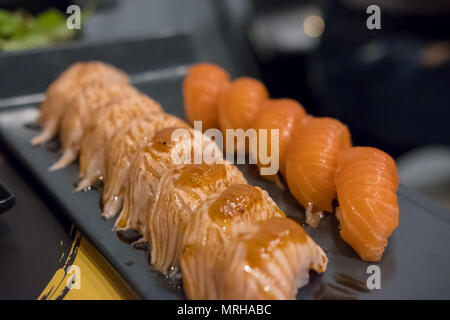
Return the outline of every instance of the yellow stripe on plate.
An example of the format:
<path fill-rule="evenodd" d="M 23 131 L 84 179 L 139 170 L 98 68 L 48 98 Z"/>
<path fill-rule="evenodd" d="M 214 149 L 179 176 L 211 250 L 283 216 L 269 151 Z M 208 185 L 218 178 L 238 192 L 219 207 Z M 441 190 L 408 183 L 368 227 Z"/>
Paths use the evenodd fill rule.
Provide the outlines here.
<path fill-rule="evenodd" d="M 113 300 L 136 299 L 136 295 L 128 287 L 98 251 L 84 238 L 77 232 L 70 251 L 69 255 L 66 259 L 64 267 L 58 270 L 47 285 L 38 298 L 44 300 L 55 300 L 59 299 L 70 300 Z"/>

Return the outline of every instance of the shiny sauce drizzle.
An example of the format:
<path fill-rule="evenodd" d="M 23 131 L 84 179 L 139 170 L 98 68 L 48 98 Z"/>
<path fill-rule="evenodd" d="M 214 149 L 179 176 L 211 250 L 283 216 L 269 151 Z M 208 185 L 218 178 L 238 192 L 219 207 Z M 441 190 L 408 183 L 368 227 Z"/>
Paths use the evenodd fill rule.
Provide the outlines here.
<path fill-rule="evenodd" d="M 247 263 L 250 268 L 257 268 L 262 266 L 271 259 L 274 252 L 285 247 L 290 243 L 305 243 L 307 240 L 307 236 L 302 227 L 292 220 L 287 218 L 273 218 L 259 223 L 257 231 L 247 240 Z"/>
<path fill-rule="evenodd" d="M 261 192 L 255 187 L 245 184 L 238 184 L 229 187 L 213 202 L 208 211 L 209 217 L 216 223 L 224 226 L 229 224 L 235 216 L 242 215 L 251 210 L 255 203 L 263 200 Z"/>
<path fill-rule="evenodd" d="M 179 176 L 174 183 L 182 187 L 195 188 L 200 188 L 208 186 L 214 184 L 221 179 L 225 179 L 227 175 L 225 165 L 221 164 L 215 164 L 211 165 L 203 164 L 194 164 L 190 165 L 187 165 L 182 168 Z"/>
<path fill-rule="evenodd" d="M 149 153 L 154 159 L 159 160 L 162 154 L 169 154 L 175 146 L 179 143 L 183 143 L 184 140 L 189 138 L 192 139 L 192 135 L 190 132 L 188 136 L 184 136 L 180 137 L 178 141 L 172 140 L 173 132 L 182 127 L 168 127 L 158 131 L 155 136 L 147 146 L 144 151 Z"/>

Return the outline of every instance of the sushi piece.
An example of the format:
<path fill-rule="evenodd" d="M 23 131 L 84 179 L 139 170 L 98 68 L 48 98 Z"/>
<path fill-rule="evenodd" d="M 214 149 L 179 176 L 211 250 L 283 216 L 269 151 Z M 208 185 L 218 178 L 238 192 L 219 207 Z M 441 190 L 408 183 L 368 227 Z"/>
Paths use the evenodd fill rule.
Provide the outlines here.
<path fill-rule="evenodd" d="M 104 207 L 102 217 L 106 218 L 110 218 L 116 215 L 120 210 L 122 206 L 126 179 L 129 173 L 129 169 L 133 163 L 138 153 L 144 145 L 151 141 L 156 132 L 167 127 L 182 127 L 189 128 L 188 124 L 182 120 L 174 116 L 162 112 L 158 112 L 141 118 L 134 119 L 124 126 L 120 128 L 106 146 L 105 151 L 105 162 L 103 201 Z"/>
<path fill-rule="evenodd" d="M 275 174 L 265 175 L 261 171 L 262 168 L 267 168 L 275 164 L 264 162 L 268 160 L 276 158 L 278 162 L 279 172 L 285 174 L 285 162 L 286 156 L 293 131 L 300 125 L 300 120 L 305 117 L 306 113 L 301 104 L 294 100 L 290 99 L 268 99 L 256 117 L 253 126 L 258 132 L 258 140 L 254 143 L 250 145 L 250 152 L 253 158 L 256 160 L 262 176 L 267 179 L 274 182 L 281 187 L 282 184 L 277 171 Z M 268 158 L 262 163 L 259 154 L 261 142 L 266 144 L 266 152 L 262 152 L 263 156 L 267 153 Z M 278 139 L 275 139 L 275 143 L 278 143 L 278 147 L 272 145 L 272 140 L 271 130 L 278 130 Z M 267 137 L 265 142 L 261 137 L 262 130 L 267 130 Z"/>
<path fill-rule="evenodd" d="M 220 126 L 223 131 L 226 129 L 237 129 L 241 128 L 245 130 L 251 127 L 256 116 L 259 110 L 269 97 L 266 87 L 258 80 L 246 77 L 242 77 L 233 81 L 229 87 L 220 95 L 219 108 L 219 118 Z"/>
<path fill-rule="evenodd" d="M 156 112 L 162 112 L 161 106 L 152 99 L 142 94 L 112 102 L 107 108 L 99 112 L 93 114 L 88 125 L 88 130 L 83 137 L 80 152 L 80 175 L 83 179 L 79 183 L 76 190 L 79 191 L 88 187 L 103 177 L 104 169 L 104 157 L 105 147 L 107 143 L 121 126 L 136 118 Z"/>
<path fill-rule="evenodd" d="M 67 108 L 72 106 L 69 102 L 77 95 L 82 87 L 87 84 L 97 82 L 111 82 L 127 84 L 129 80 L 128 76 L 120 70 L 108 64 L 95 61 L 89 62 L 79 62 L 72 65 L 67 69 L 55 80 L 52 83 L 46 91 L 45 98 L 41 105 L 40 114 L 37 121 L 42 125 L 43 129 L 39 135 L 34 137 L 31 141 L 32 146 L 44 143 L 53 138 L 58 132 L 61 120 Z"/>
<path fill-rule="evenodd" d="M 195 157 L 194 152 L 199 152 L 202 156 L 203 150 L 213 149 L 212 153 L 218 163 L 223 161 L 222 153 L 217 146 L 214 141 L 200 133 L 194 135 L 194 130 L 177 127 L 169 127 L 158 131 L 153 138 L 139 153 L 130 169 L 125 186 L 123 208 L 115 223 L 114 229 L 122 233 L 123 238 L 131 240 L 135 240 L 141 238 L 139 243 L 145 243 L 147 240 L 147 217 L 154 203 L 157 187 L 162 176 L 168 169 L 176 165 L 193 163 Z M 184 134 L 174 138 L 174 133 L 179 129 L 184 129 Z M 196 143 L 203 147 L 198 150 L 193 146 Z"/>
<path fill-rule="evenodd" d="M 280 300 L 295 299 L 297 290 L 307 284 L 309 280 L 309 273 L 311 269 L 319 273 L 326 272 L 328 259 L 322 248 L 309 237 L 300 225 L 288 218 L 273 218 L 268 220 L 260 221 L 239 237 L 236 237 L 223 253 L 225 263 L 218 268 L 219 288 L 219 299 L 256 300 Z"/>
<path fill-rule="evenodd" d="M 80 93 L 75 96 L 71 101 L 72 106 L 67 109 L 62 119 L 60 131 L 60 136 L 63 153 L 59 160 L 50 167 L 50 171 L 58 170 L 67 166 L 77 158 L 80 149 L 82 136 L 88 129 L 88 124 L 95 113 L 102 112 L 101 108 L 109 106 L 111 102 L 129 97 L 143 95 L 138 90 L 128 85 L 113 83 L 94 83 L 84 86 Z"/>
<path fill-rule="evenodd" d="M 246 181 L 242 174 L 235 166 L 228 164 L 215 164 L 211 165 L 203 164 L 192 164 L 170 168 L 161 178 L 156 193 L 154 203 L 148 218 L 148 229 L 151 248 L 151 262 L 157 270 L 167 275 L 176 275 L 179 271 L 179 260 L 181 256 L 185 228 L 194 215 L 196 210 L 211 194 L 222 191 L 234 184 L 245 184 Z"/>
<path fill-rule="evenodd" d="M 329 212 L 333 212 L 332 202 L 336 197 L 336 188 L 334 183 L 334 179 L 337 163 L 337 156 L 340 150 L 351 147 L 350 133 L 346 126 L 337 120 L 330 118 L 319 118 L 307 117 L 299 127 L 299 131 L 294 133 L 294 137 L 289 149 L 286 160 L 286 178 L 289 189 L 294 196 L 306 209 L 306 222 L 313 227 L 317 227 L 323 215 L 324 211 Z"/>
<path fill-rule="evenodd" d="M 264 190 L 247 184 L 237 184 L 229 187 L 221 193 L 212 194 L 196 211 L 186 229 L 183 244 L 183 254 L 181 258 L 181 267 L 183 275 L 183 286 L 188 299 L 218 299 L 219 295 L 217 285 L 221 275 L 217 272 L 220 265 L 228 263 L 224 260 L 223 253 L 228 244 L 242 232 L 246 231 L 252 223 L 274 217 L 284 217 L 284 214 Z"/>
<path fill-rule="evenodd" d="M 336 216 L 340 222 L 340 234 L 343 240 L 349 244 L 364 261 L 376 262 L 381 260 L 383 252 L 388 244 L 388 239 L 399 224 L 399 210 L 397 197 L 398 179 L 395 161 L 387 154 L 380 150 L 370 147 L 353 147 L 340 152 L 337 163 L 337 170 L 335 178 L 339 207 L 336 211 Z"/>
<path fill-rule="evenodd" d="M 192 125 L 194 121 L 202 120 L 202 126 L 203 130 L 211 128 L 219 128 L 218 115 L 218 106 L 219 94 L 223 88 L 229 84 L 230 80 L 229 74 L 223 69 L 216 65 L 208 63 L 202 63 L 192 66 L 189 70 L 183 82 L 183 88 L 185 112 L 188 120 Z"/>
<path fill-rule="evenodd" d="M 246 77 L 242 77 L 234 81 L 224 90 L 219 99 L 219 124 L 226 140 L 226 129 L 241 129 L 245 131 L 252 127 L 253 122 L 262 106 L 269 97 L 266 87 L 258 80 Z M 248 151 L 248 143 L 244 143 L 234 142 L 234 150 L 243 153 Z M 227 144 L 233 143 L 233 141 L 226 141 Z"/>

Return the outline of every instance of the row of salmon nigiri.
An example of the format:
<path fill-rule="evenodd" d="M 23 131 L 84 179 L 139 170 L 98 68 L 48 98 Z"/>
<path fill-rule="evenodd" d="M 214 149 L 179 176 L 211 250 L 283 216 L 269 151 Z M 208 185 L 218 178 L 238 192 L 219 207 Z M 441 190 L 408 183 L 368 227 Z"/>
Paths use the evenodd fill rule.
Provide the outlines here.
<path fill-rule="evenodd" d="M 80 165 L 80 181 L 76 190 L 83 190 L 99 180 L 103 180 L 103 217 L 110 218 L 118 215 L 113 229 L 135 245 L 147 245 L 151 253 L 151 262 L 156 269 L 167 275 L 182 273 L 186 296 L 196 299 L 293 299 L 297 289 L 307 283 L 310 268 L 320 273 L 327 269 L 327 255 L 304 231 L 300 225 L 287 218 L 264 190 L 248 185 L 241 172 L 234 166 L 223 159 L 222 153 L 208 137 L 196 134 L 184 121 L 163 112 L 159 104 L 130 86 L 124 73 L 99 61 L 74 64 L 50 85 L 38 121 L 43 125 L 43 132 L 32 140 L 33 144 L 43 143 L 59 133 L 63 151 L 62 157 L 50 170 L 60 169 L 75 160 L 79 153 Z M 193 159 L 185 156 L 208 149 L 212 153 L 218 160 L 213 164 L 186 164 L 174 163 L 174 152 L 182 159 Z M 198 138 L 204 149 L 199 151 L 192 147 Z M 174 131 L 184 128 L 183 134 L 174 140 Z"/>
<path fill-rule="evenodd" d="M 306 208 L 307 224 L 317 227 L 325 212 L 333 212 L 336 196 L 340 205 L 337 216 L 340 222 L 340 233 L 343 239 L 351 245 L 362 259 L 368 261 L 379 261 L 387 244 L 387 240 L 398 225 L 399 215 L 397 197 L 398 178 L 394 160 L 381 150 L 368 147 L 352 147 L 350 133 L 347 127 L 336 119 L 309 116 L 298 102 L 290 99 L 270 99 L 265 85 L 255 79 L 244 77 L 231 81 L 227 71 L 214 64 L 203 63 L 191 67 L 184 82 L 185 111 L 189 121 L 203 121 L 203 128 L 220 128 L 224 134 L 226 129 L 279 129 L 279 172 L 285 179 L 292 194 Z M 263 167 L 258 156 L 258 142 L 254 140 L 249 147 L 250 153 L 257 161 L 259 167 Z M 263 177 L 282 185 L 280 174 Z M 267 150 L 271 150 L 269 134 Z"/>

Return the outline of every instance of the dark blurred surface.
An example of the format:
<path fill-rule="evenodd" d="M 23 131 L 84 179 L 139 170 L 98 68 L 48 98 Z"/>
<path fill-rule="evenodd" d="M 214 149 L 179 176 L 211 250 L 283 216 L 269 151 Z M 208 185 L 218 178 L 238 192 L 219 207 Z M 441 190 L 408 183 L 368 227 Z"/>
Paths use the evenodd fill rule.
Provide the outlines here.
<path fill-rule="evenodd" d="M 70 223 L 65 217 L 59 214 L 50 214 L 59 212 L 59 208 L 55 207 L 54 202 L 46 201 L 47 197 L 42 192 L 42 188 L 27 176 L 20 174 L 21 168 L 17 167 L 16 163 L 1 155 L 6 151 L 0 148 L 0 177 L 16 196 L 16 204 L 5 212 L 0 215 L 0 264 L 1 276 L 0 299 L 36 299 L 58 268 L 64 265 L 65 259 L 61 259 L 62 256 L 67 255 L 70 250 L 72 241 L 69 235 Z"/>
<path fill-rule="evenodd" d="M 285 1 L 286 6 L 276 6 L 268 1 L 255 1 L 258 10 L 250 34 L 265 79 L 272 96 L 290 96 L 298 99 L 315 115 L 336 117 L 350 127 L 355 144 L 376 146 L 385 150 L 393 156 L 397 156 L 415 148 L 431 144 L 450 145 L 450 89 L 450 16 L 447 3 L 418 5 L 416 1 L 409 1 L 416 10 L 409 10 L 408 1 L 402 1 L 396 6 L 383 7 L 384 2 L 379 2 L 381 9 L 381 30 L 369 30 L 366 26 L 366 13 L 367 1 L 305 1 L 299 2 Z M 303 23 L 312 14 L 323 18 L 325 27 L 322 36 L 313 39 L 301 36 L 304 32 Z M 279 38 L 290 33 L 293 44 L 281 46 Z M 275 28 L 285 32 L 270 36 Z M 377 0 L 369 3 L 376 4 Z"/>
<path fill-rule="evenodd" d="M 326 18 L 327 25 L 319 48 L 313 59 L 312 72 L 319 74 L 314 88 L 320 102 L 320 114 L 336 117 L 349 125 L 357 144 L 371 145 L 384 149 L 395 157 L 414 148 L 432 144 L 450 145 L 450 132 L 448 122 L 450 118 L 450 86 L 450 14 L 391 14 L 382 10 L 382 30 L 368 30 L 364 25 L 364 12 L 347 8 L 337 3 L 329 8 Z M 443 58 L 435 57 L 433 51 L 442 51 Z"/>
<path fill-rule="evenodd" d="M 0 8 L 11 10 L 24 9 L 33 14 L 38 13 L 50 7 L 53 7 L 65 12 L 68 6 L 75 2 L 72 0 L 38 0 L 40 1 L 32 0 L 0 0 Z"/>

